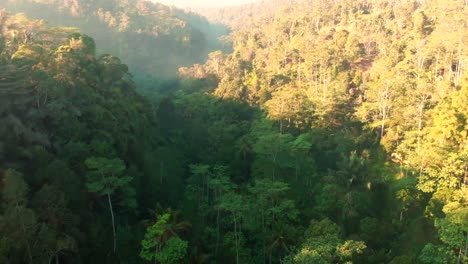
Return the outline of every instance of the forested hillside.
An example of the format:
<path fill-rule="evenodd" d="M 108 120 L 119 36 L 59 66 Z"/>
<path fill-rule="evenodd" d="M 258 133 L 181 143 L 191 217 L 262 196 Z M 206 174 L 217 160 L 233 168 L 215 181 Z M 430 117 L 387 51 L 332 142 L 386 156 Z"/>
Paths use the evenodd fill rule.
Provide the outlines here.
<path fill-rule="evenodd" d="M 190 65 L 204 61 L 210 50 L 223 48 L 222 43 L 217 40 L 222 35 L 227 33 L 225 27 L 208 23 L 206 19 L 196 14 L 160 4 L 142 0 L 133 0 L 129 1 L 119 0 L 75 0 L 26 0 L 22 1 L 14 0 L 0 0 L 0 6 L 13 13 L 22 12 L 26 13 L 29 17 L 43 20 L 54 26 L 65 26 L 78 28 L 84 33 L 94 38 L 97 44 L 97 54 L 112 53 L 126 62 L 137 79 L 139 84 L 157 79 L 171 79 L 176 77 L 177 68 L 183 65 Z M 26 29 L 31 34 L 36 33 Z"/>
<path fill-rule="evenodd" d="M 259 1 L 256 1 L 249 4 L 238 5 L 222 7 L 202 7 L 194 8 L 194 11 L 202 15 L 212 22 L 223 24 L 233 29 L 237 29 L 250 26 L 254 20 L 259 20 L 260 17 L 270 17 L 275 14 L 278 8 L 284 7 L 288 2 L 284 0 L 263 0 Z M 290 1 L 290 5 L 294 4 Z"/>
<path fill-rule="evenodd" d="M 74 28 L 49 26 L 42 21 L 29 19 L 22 14 L 0 12 L 0 263 L 284 263 L 288 264 L 331 263 L 384 263 L 399 264 L 468 263 L 468 62 L 468 2 L 461 0 L 392 1 L 376 0 L 295 0 L 263 3 L 230 9 L 237 22 L 228 38 L 233 52 L 213 51 L 205 63 L 179 68 L 179 78 L 170 82 L 147 84 L 142 94 L 138 93 L 125 61 L 109 54 L 96 55 L 97 46 L 92 38 Z"/>

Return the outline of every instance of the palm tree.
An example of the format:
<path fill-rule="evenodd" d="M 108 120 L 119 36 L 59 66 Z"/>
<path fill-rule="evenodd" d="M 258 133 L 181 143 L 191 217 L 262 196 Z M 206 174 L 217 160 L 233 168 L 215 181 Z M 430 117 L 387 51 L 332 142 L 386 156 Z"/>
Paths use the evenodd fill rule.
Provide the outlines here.
<path fill-rule="evenodd" d="M 166 226 L 166 230 L 164 232 L 158 239 L 163 245 L 167 241 L 172 237 L 179 237 L 180 235 L 189 233 L 192 227 L 190 222 L 182 219 L 180 211 L 175 211 L 170 208 L 163 209 L 159 203 L 154 211 L 150 209 L 151 216 L 152 215 L 151 219 L 155 219 L 162 215 L 166 214 L 170 215 L 169 221 Z M 143 221 L 146 226 L 150 225 L 152 220 Z"/>
<path fill-rule="evenodd" d="M 187 232 L 191 229 L 191 224 L 187 221 L 180 220 L 180 213 L 169 208 L 162 210 L 160 206 L 158 205 L 156 210 L 151 210 L 151 212 L 154 216 L 153 219 L 156 218 L 156 222 L 154 224 L 152 221 L 146 220 L 144 222 L 148 227 L 143 241 L 142 242 L 142 249 L 140 253 L 141 257 L 147 260 L 150 260 L 154 258 L 155 264 L 157 260 L 157 256 L 172 239 L 177 240 L 183 243 L 178 235 Z M 187 242 L 185 242 L 184 251 L 186 250 Z M 157 211 L 163 211 L 160 213 Z M 178 256 L 179 259 L 182 256 Z"/>
<path fill-rule="evenodd" d="M 294 238 L 293 240 L 294 234 L 294 230 L 284 223 L 277 223 L 272 226 L 272 229 L 268 241 L 269 263 L 272 263 L 273 256 L 280 258 L 291 253 L 291 249 L 289 245 L 294 245 L 295 243 Z"/>

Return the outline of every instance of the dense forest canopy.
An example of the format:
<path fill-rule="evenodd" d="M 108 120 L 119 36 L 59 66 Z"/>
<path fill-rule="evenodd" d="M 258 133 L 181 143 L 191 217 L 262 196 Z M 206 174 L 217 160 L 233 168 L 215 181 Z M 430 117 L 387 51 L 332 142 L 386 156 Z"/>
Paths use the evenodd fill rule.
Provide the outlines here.
<path fill-rule="evenodd" d="M 128 64 L 139 85 L 144 85 L 143 80 L 168 79 L 176 77 L 177 68 L 184 65 L 186 66 L 201 62 L 206 59 L 206 55 L 213 49 L 229 49 L 217 39 L 228 31 L 223 25 L 210 23 L 202 16 L 173 7 L 141 0 L 78 0 L 27 0 L 23 1 L 13 0 L 0 0 L 0 7 L 4 7 L 11 12 L 22 12 L 33 18 L 43 20 L 54 26 L 66 26 L 79 28 L 82 32 L 94 38 L 97 44 L 97 54 L 111 53 L 117 56 Z"/>
<path fill-rule="evenodd" d="M 468 263 L 468 23 L 468 2 L 463 0 L 388 1 L 382 0 L 309 0 L 271 1 L 203 13 L 211 20 L 228 25 L 233 32 L 223 38 L 232 49 L 221 49 L 208 45 L 211 32 L 193 26 L 199 22 L 211 27 L 205 18 L 158 4 L 135 0 L 67 1 L 1 1 L 0 22 L 0 263 L 276 263 L 297 264 L 320 263 L 384 263 L 399 264 Z M 205 62 L 199 62 L 210 49 Z"/>

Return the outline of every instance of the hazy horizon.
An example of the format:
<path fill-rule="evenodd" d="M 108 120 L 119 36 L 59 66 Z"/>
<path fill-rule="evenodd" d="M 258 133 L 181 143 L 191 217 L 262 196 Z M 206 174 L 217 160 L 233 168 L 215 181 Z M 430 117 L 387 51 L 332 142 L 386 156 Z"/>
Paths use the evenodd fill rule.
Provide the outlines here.
<path fill-rule="evenodd" d="M 150 0 L 153 2 L 157 2 L 168 5 L 173 5 L 179 7 L 216 7 L 229 6 L 245 4 L 257 2 L 259 2 L 262 0 Z"/>

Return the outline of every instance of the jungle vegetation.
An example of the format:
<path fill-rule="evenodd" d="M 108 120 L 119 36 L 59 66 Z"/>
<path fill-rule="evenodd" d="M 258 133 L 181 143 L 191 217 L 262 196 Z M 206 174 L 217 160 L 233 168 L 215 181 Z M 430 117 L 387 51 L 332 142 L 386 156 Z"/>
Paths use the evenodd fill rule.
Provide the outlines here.
<path fill-rule="evenodd" d="M 390 1 L 386 0 L 275 0 L 228 9 L 203 11 L 207 18 L 170 7 L 138 0 L 44 0 L 4 1 L 0 16 L 0 263 L 236 263 L 282 263 L 291 264 L 328 263 L 455 264 L 468 263 L 468 2 L 463 0 Z M 225 24 L 231 32 L 223 38 L 224 47 L 198 24 L 204 22 L 205 29 Z"/>

